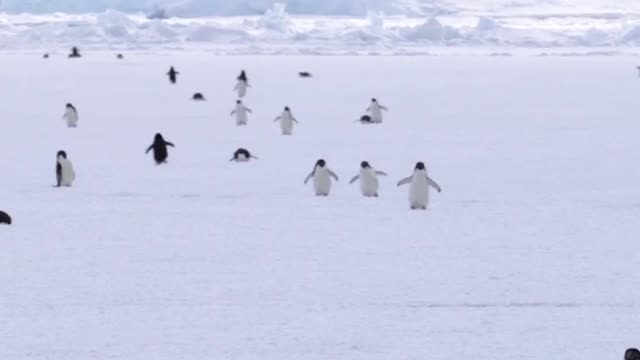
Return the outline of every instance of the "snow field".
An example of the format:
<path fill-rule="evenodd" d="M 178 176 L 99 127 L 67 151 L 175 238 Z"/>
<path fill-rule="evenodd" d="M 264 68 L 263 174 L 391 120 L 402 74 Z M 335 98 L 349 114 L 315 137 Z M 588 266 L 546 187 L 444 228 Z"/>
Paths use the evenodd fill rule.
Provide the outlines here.
<path fill-rule="evenodd" d="M 7 55 L 0 60 L 3 73 L 0 143 L 4 157 L 0 188 L 1 207 L 14 218 L 14 225 L 1 227 L 0 282 L 0 358 L 229 359 L 449 359 L 453 355 L 481 359 L 617 358 L 638 339 L 637 322 L 639 292 L 637 220 L 640 209 L 636 108 L 637 74 L 632 58 L 347 57 L 211 57 L 204 53 L 126 54 L 123 62 L 112 54 L 85 53 L 85 58 L 74 60 Z M 433 194 L 429 211 L 408 211 L 407 187 L 395 188 L 395 181 L 409 175 L 418 160 L 425 160 L 431 176 L 444 190 Z M 329 198 L 318 198 L 301 182 L 321 156 L 340 177 Z M 379 199 L 361 198 L 357 184 L 347 185 L 363 159 L 391 176 L 382 178 Z M 253 87 L 244 101 L 253 111 L 247 127 L 236 127 L 232 118 L 234 78 L 244 68 Z M 53 189 L 56 150 L 65 149 L 78 173 L 71 189 Z M 177 146 L 169 149 L 169 164 L 157 167 L 144 151 L 158 131 Z M 354 124 L 373 96 L 389 108 L 384 124 L 375 127 Z M 273 119 L 286 104 L 301 123 L 290 137 L 283 137 Z M 61 118 L 66 101 L 75 104 L 81 117 L 78 129 L 68 129 Z M 234 150 L 243 145 L 261 159 L 243 164 L 227 162 Z M 171 64 L 182 73 L 173 87 L 164 75 Z M 196 90 L 210 100 L 200 103 L 189 100 Z M 314 79 L 298 79 L 297 71 L 310 71 Z"/>

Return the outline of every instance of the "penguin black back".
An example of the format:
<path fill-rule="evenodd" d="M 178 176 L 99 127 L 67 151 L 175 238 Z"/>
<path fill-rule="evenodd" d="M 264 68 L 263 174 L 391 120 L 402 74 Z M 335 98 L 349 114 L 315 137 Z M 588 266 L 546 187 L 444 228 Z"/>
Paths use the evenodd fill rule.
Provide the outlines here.
<path fill-rule="evenodd" d="M 371 123 L 372 121 L 372 120 L 371 116 L 367 115 L 363 115 L 362 117 L 361 115 L 360 122 L 365 123 Z"/>
<path fill-rule="evenodd" d="M 122 59 L 125 57 L 121 54 L 117 54 L 117 59 Z"/>
<path fill-rule="evenodd" d="M 146 153 L 153 150 L 154 158 L 157 164 L 167 163 L 165 162 L 168 157 L 168 153 L 167 146 L 175 147 L 173 143 L 166 141 L 160 133 L 156 133 L 154 137 L 153 143 L 147 148 Z"/>
<path fill-rule="evenodd" d="M 418 162 L 415 167 L 416 170 L 425 170 L 425 166 L 423 162 Z"/>
<path fill-rule="evenodd" d="M 56 159 L 56 182 L 58 187 L 60 186 L 62 179 L 62 166 L 59 161 L 60 156 L 61 157 L 65 159 L 67 158 L 67 155 L 65 151 L 61 150 L 57 152 Z"/>
<path fill-rule="evenodd" d="M 0 211 L 0 224 L 5 224 L 10 225 L 12 224 L 12 220 L 8 213 L 4 212 L 5 211 Z"/>
<path fill-rule="evenodd" d="M 241 70 L 241 72 L 239 76 L 237 78 L 238 80 L 246 82 L 248 81 L 245 71 L 246 70 Z"/>
<path fill-rule="evenodd" d="M 205 100 L 205 99 L 202 93 L 195 93 L 192 98 L 192 99 L 197 101 L 201 101 Z"/>
<path fill-rule="evenodd" d="M 49 54 L 47 53 L 46 52 L 43 56 L 44 59 L 48 59 L 49 58 Z"/>
<path fill-rule="evenodd" d="M 299 77 L 306 78 L 312 77 L 311 73 L 307 72 L 300 72 L 298 73 Z"/>
<path fill-rule="evenodd" d="M 638 349 L 634 348 L 630 348 L 626 350 L 624 359 L 627 360 L 640 360 L 640 352 Z"/>

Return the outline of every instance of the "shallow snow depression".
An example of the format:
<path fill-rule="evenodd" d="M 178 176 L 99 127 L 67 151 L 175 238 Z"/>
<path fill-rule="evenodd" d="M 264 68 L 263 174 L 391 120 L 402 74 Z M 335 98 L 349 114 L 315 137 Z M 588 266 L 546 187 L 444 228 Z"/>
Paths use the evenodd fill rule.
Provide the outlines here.
<path fill-rule="evenodd" d="M 638 343 L 637 316 L 640 304 L 637 237 L 640 208 L 637 103 L 638 80 L 633 60 L 616 58 L 211 57 L 196 53 L 153 56 L 130 53 L 121 61 L 113 55 L 85 52 L 82 60 L 4 55 L 0 61 L 3 72 L 0 144 L 4 157 L 0 188 L 0 207 L 11 214 L 14 225 L 0 227 L 0 359 L 117 359 L 449 359 L 453 356 L 478 360 L 620 358 L 625 349 Z M 433 193 L 429 211 L 409 211 L 406 189 L 394 186 L 422 159 L 444 192 Z M 320 157 L 341 177 L 327 197 L 317 198 L 303 180 Z M 361 197 L 357 184 L 347 185 L 363 159 L 384 172 L 378 199 Z M 245 68 L 252 86 L 243 102 L 253 110 L 247 126 L 237 128 L 233 116 L 235 75 Z M 77 174 L 72 188 L 55 189 L 55 153 L 65 149 Z M 174 144 L 166 164 L 157 167 L 144 151 L 158 131 Z M 382 125 L 354 124 L 374 96 L 389 108 Z M 282 136 L 273 120 L 287 104 L 300 122 L 291 137 Z M 80 116 L 77 129 L 69 129 L 61 117 L 66 103 L 72 101 Z M 239 146 L 260 158 L 246 164 L 227 161 Z M 181 73 L 173 86 L 165 75 L 171 64 Z M 196 90 L 208 98 L 204 103 L 189 100 Z M 315 77 L 301 80 L 296 72 L 309 70 Z"/>

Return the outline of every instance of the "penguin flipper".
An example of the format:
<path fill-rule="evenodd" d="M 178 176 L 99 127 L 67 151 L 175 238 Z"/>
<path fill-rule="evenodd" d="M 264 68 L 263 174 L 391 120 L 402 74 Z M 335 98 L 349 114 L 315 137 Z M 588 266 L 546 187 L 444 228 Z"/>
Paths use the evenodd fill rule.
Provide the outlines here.
<path fill-rule="evenodd" d="M 152 150 L 153 148 L 153 144 L 149 146 L 145 152 L 145 154 Z"/>
<path fill-rule="evenodd" d="M 329 172 L 330 176 L 334 178 L 337 181 L 339 181 L 339 178 L 338 177 L 333 171 L 329 170 Z"/>
<path fill-rule="evenodd" d="M 355 181 L 359 179 L 360 175 L 357 175 L 353 177 L 349 182 L 349 184 L 353 184 Z"/>
<path fill-rule="evenodd" d="M 173 147 L 174 147 L 176 146 L 172 143 L 167 141 L 165 141 L 165 145 Z"/>
<path fill-rule="evenodd" d="M 427 181 L 429 185 L 433 187 L 439 192 L 441 192 L 442 191 L 440 186 L 433 180 L 431 178 L 427 177 Z"/>
<path fill-rule="evenodd" d="M 313 177 L 314 173 L 315 172 L 311 172 L 306 178 L 305 177 L 304 184 L 308 184 L 306 183 Z"/>
<path fill-rule="evenodd" d="M 387 173 L 386 173 L 382 171 L 376 171 L 375 174 L 381 176 L 388 176 Z"/>
<path fill-rule="evenodd" d="M 401 180 L 397 183 L 397 186 L 401 186 L 407 184 L 411 182 L 413 178 L 413 174 L 412 176 L 405 178 Z"/>

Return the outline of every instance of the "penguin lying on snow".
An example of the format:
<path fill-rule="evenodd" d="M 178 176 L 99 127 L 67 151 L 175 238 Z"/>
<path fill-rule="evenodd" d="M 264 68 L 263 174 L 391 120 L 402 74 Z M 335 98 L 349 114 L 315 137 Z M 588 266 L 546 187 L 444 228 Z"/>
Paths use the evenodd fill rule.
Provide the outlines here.
<path fill-rule="evenodd" d="M 429 187 L 434 187 L 438 192 L 442 192 L 440 186 L 428 176 L 424 163 L 418 162 L 415 167 L 413 175 L 403 179 L 398 182 L 397 186 L 405 185 L 410 183 L 409 196 L 410 207 L 414 210 L 419 209 L 426 210 L 429 202 Z"/>
<path fill-rule="evenodd" d="M 353 121 L 355 122 L 359 122 L 363 124 L 373 124 L 373 122 L 371 116 L 367 115 L 364 115 L 360 117 L 360 119 Z"/>
<path fill-rule="evenodd" d="M 379 183 L 377 176 L 387 176 L 386 172 L 377 171 L 373 168 L 370 165 L 367 161 L 361 161 L 361 168 L 359 174 L 355 176 L 350 180 L 350 184 L 354 183 L 356 180 L 360 179 L 360 187 L 362 195 L 366 197 L 378 197 L 378 193 Z"/>
<path fill-rule="evenodd" d="M 168 153 L 167 146 L 175 147 L 173 143 L 164 140 L 160 133 L 156 133 L 153 143 L 148 148 L 145 153 L 147 153 L 153 149 L 154 160 L 155 160 L 157 165 L 165 163 L 168 157 Z"/>
<path fill-rule="evenodd" d="M 117 59 L 122 59 L 125 57 L 121 54 L 117 54 Z"/>
<path fill-rule="evenodd" d="M 229 161 L 243 162 L 247 162 L 251 159 L 258 159 L 258 158 L 254 156 L 247 150 L 243 148 L 239 148 L 234 152 L 233 156 Z"/>
<path fill-rule="evenodd" d="M 5 211 L 0 211 L 0 224 L 5 224 L 10 225 L 12 222 L 12 220 L 8 213 L 4 212 Z"/>
<path fill-rule="evenodd" d="M 626 350 L 624 360 L 640 360 L 640 352 L 638 349 L 634 348 L 630 348 Z"/>
<path fill-rule="evenodd" d="M 332 183 L 331 182 L 331 176 L 337 181 L 339 180 L 337 175 L 331 170 L 327 167 L 324 159 L 319 159 L 316 163 L 313 170 L 305 179 L 304 184 L 306 184 L 312 177 L 313 179 L 314 189 L 316 196 L 327 196 L 329 195 Z"/>
<path fill-rule="evenodd" d="M 79 119 L 78 114 L 76 109 L 71 103 L 67 103 L 65 108 L 65 112 L 63 115 L 63 119 L 66 120 L 68 128 L 73 128 L 77 127 L 77 123 Z"/>
<path fill-rule="evenodd" d="M 67 155 L 65 151 L 62 150 L 57 152 L 56 173 L 56 179 L 57 183 L 56 187 L 71 187 L 73 182 L 75 179 L 75 172 L 73 168 L 72 163 L 68 160 Z"/>
<path fill-rule="evenodd" d="M 311 73 L 307 72 L 300 72 L 298 73 L 299 77 L 305 78 L 309 78 L 312 77 Z"/>
<path fill-rule="evenodd" d="M 43 56 L 44 59 L 48 59 L 49 58 L 49 54 L 47 53 L 46 52 Z"/>
<path fill-rule="evenodd" d="M 204 101 L 205 99 L 202 93 L 195 93 L 192 98 L 195 101 Z"/>

